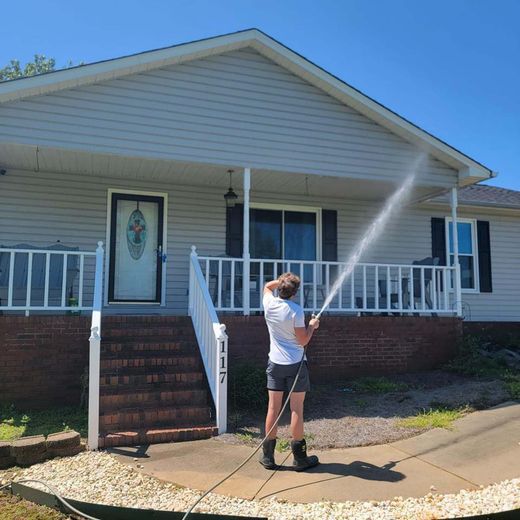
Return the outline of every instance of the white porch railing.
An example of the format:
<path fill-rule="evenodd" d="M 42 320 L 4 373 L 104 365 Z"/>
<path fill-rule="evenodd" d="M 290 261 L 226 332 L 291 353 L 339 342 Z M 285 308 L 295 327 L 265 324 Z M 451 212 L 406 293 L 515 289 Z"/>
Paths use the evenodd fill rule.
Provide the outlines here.
<path fill-rule="evenodd" d="M 216 421 L 219 433 L 225 433 L 227 429 L 227 367 L 228 339 L 225 328 L 219 321 L 204 278 L 196 251 L 193 245 L 190 258 L 189 301 L 189 311 L 193 324 L 216 410 Z"/>
<path fill-rule="evenodd" d="M 93 305 L 92 313 L 91 332 L 89 340 L 89 389 L 88 416 L 88 448 L 95 451 L 98 447 L 99 435 L 99 397 L 100 375 L 100 355 L 101 333 L 101 319 L 103 300 L 102 296 L 103 290 L 103 260 L 104 254 L 103 247 L 103 243 L 100 241 L 96 250 L 96 258 Z"/>
<path fill-rule="evenodd" d="M 37 249 L 24 249 L 0 247 L 0 311 L 25 311 L 26 315 L 31 311 L 87 311 L 92 310 L 92 295 L 89 291 L 94 270 L 94 264 L 95 252 L 63 250 Z"/>
<path fill-rule="evenodd" d="M 445 314 L 455 315 L 457 311 L 454 294 L 452 288 L 455 275 L 455 267 L 425 265 L 358 263 L 351 276 L 342 284 L 326 311 L 333 313 L 364 313 Z M 249 296 L 250 308 L 244 309 L 243 259 L 200 256 L 198 260 L 212 301 L 217 311 L 229 311 L 242 312 L 262 310 L 262 288 L 265 283 L 286 271 L 292 271 L 301 277 L 301 287 L 297 297 L 301 306 L 307 311 L 315 311 L 320 309 L 328 294 L 339 272 L 344 268 L 345 264 L 340 262 L 309 261 L 266 259 L 251 259 L 250 264 Z"/>

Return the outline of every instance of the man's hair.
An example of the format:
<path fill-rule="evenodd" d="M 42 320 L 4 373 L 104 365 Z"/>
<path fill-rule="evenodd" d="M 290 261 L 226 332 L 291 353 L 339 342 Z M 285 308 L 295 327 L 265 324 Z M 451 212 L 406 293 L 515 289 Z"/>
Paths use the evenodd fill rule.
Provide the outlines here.
<path fill-rule="evenodd" d="M 299 289 L 300 283 L 300 278 L 296 275 L 290 272 L 288 272 L 281 275 L 278 279 L 279 280 L 278 291 L 280 298 L 284 299 L 288 299 L 295 295 Z"/>

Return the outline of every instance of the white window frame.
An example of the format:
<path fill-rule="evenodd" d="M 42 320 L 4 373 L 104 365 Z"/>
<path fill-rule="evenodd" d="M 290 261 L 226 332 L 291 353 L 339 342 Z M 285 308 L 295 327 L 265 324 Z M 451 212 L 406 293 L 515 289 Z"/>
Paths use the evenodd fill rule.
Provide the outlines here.
<path fill-rule="evenodd" d="M 322 223 L 321 225 L 322 217 L 322 208 L 271 203 L 250 203 L 250 209 L 264 209 L 269 210 L 282 211 L 282 256 L 285 257 L 285 224 L 284 211 L 302 212 L 309 213 L 316 213 L 316 260 L 313 261 L 319 262 L 322 258 Z M 291 261 L 297 262 L 302 259 L 295 259 Z M 284 257 L 279 260 L 286 260 Z"/>
<path fill-rule="evenodd" d="M 477 237 L 477 220 L 469 218 L 457 218 L 457 223 L 467 223 L 471 224 L 472 245 L 473 250 L 471 255 L 459 252 L 459 256 L 473 256 L 473 263 L 475 286 L 474 288 L 461 288 L 462 292 L 467 293 L 472 293 L 476 294 L 480 293 L 479 265 L 478 261 L 479 247 Z M 446 257 L 447 265 L 450 265 L 450 257 L 453 253 L 450 252 L 449 225 L 452 221 L 451 217 L 446 216 L 445 219 L 446 253 Z M 453 288 L 449 289 L 453 291 Z"/>

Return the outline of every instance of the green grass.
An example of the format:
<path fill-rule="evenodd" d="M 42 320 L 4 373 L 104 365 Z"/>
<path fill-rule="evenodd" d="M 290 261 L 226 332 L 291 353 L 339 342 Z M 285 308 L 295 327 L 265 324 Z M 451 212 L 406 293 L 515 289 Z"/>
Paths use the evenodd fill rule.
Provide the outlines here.
<path fill-rule="evenodd" d="M 253 434 L 249 432 L 244 432 L 246 433 L 236 433 L 236 437 L 243 442 L 245 442 L 249 443 L 253 441 L 255 439 L 254 438 Z"/>
<path fill-rule="evenodd" d="M 62 514 L 52 509 L 42 506 L 34 504 L 28 501 L 23 500 L 15 496 L 0 492 L 0 518 L 3 520 L 65 520 L 71 517 Z"/>
<path fill-rule="evenodd" d="M 353 390 L 357 392 L 381 394 L 395 392 L 400 392 L 408 390 L 408 385 L 391 381 L 384 377 L 363 377 L 352 382 L 351 386 Z"/>
<path fill-rule="evenodd" d="M 424 429 L 439 428 L 452 429 L 453 422 L 463 416 L 466 410 L 462 409 L 433 408 L 428 410 L 424 410 L 415 416 L 405 418 L 398 421 L 398 426 L 415 429 Z"/>
<path fill-rule="evenodd" d="M 11 441 L 22 437 L 41 434 L 46 435 L 60 431 L 69 430 L 75 430 L 79 432 L 83 438 L 87 436 L 87 416 L 86 412 L 78 407 L 57 407 L 44 410 L 19 410 L 12 406 L 0 406 L 0 441 Z"/>
<path fill-rule="evenodd" d="M 289 451 L 291 447 L 291 439 L 280 438 L 278 440 L 277 438 L 276 451 L 277 451 L 281 453 L 284 452 Z M 304 438 L 307 442 L 308 445 L 315 437 L 314 434 L 310 433 L 306 433 L 305 435 L 304 433 Z"/>

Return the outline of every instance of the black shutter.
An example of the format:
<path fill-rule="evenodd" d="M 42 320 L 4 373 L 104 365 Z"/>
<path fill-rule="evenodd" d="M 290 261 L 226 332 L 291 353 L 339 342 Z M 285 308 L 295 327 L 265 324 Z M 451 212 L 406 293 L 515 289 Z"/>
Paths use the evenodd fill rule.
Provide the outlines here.
<path fill-rule="evenodd" d="M 226 209 L 226 255 L 233 257 L 242 257 L 243 251 L 243 204 L 238 204 L 233 207 Z"/>
<path fill-rule="evenodd" d="M 337 261 L 337 211 L 333 210 L 328 210 L 322 209 L 322 261 Z"/>
<path fill-rule="evenodd" d="M 477 221 L 477 234 L 478 254 L 479 268 L 480 292 L 485 292 L 489 293 L 492 292 L 491 256 L 489 221 Z"/>
<path fill-rule="evenodd" d="M 431 233 L 432 253 L 432 257 L 435 258 L 435 257 L 439 258 L 439 265 L 447 266 L 446 251 L 446 235 L 445 218 L 431 218 Z"/>

